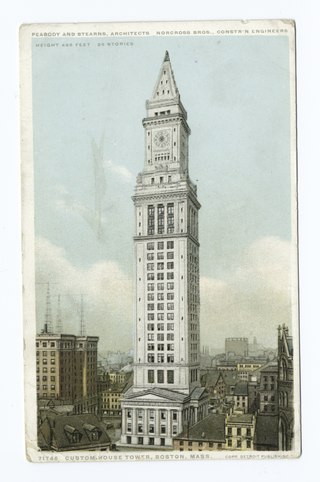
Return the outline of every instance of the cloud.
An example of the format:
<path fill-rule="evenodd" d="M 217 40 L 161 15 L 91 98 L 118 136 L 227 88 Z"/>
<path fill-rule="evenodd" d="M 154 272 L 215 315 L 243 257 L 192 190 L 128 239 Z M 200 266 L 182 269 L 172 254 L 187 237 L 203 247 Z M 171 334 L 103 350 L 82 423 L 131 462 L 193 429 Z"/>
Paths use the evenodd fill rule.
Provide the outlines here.
<path fill-rule="evenodd" d="M 291 319 L 291 302 L 292 274 L 290 269 L 291 243 L 276 237 L 267 237 L 255 241 L 246 249 L 236 270 L 230 274 L 225 281 L 210 278 L 202 277 L 200 283 L 201 305 L 201 335 L 202 343 L 211 346 L 224 348 L 224 338 L 232 336 L 248 336 L 251 340 L 253 336 L 257 336 L 258 340 L 266 346 L 276 346 L 277 333 L 276 328 L 280 322 L 290 325 Z"/>
<path fill-rule="evenodd" d="M 267 237 L 255 241 L 245 250 L 237 268 L 224 280 L 207 277 L 200 278 L 200 295 L 201 343 L 216 348 L 223 348 L 225 338 L 232 336 L 247 336 L 252 340 L 253 336 L 257 336 L 259 342 L 267 346 L 275 347 L 277 334 L 276 329 L 279 323 L 287 323 L 290 327 L 291 317 L 291 286 L 292 275 L 290 269 L 291 244 L 276 237 Z M 43 238 L 38 238 L 36 246 L 36 274 L 38 283 L 51 282 L 53 319 L 55 317 L 57 294 L 60 293 L 64 327 L 72 333 L 78 333 L 79 325 L 80 293 L 85 294 L 85 316 L 88 334 L 100 335 L 99 350 L 115 349 L 126 350 L 132 348 L 132 336 L 133 332 L 132 315 L 133 307 L 132 282 L 115 261 L 102 261 L 94 264 L 86 269 L 77 267 L 70 263 L 64 250 Z M 46 284 L 37 284 L 37 310 L 38 330 L 44 326 Z"/>
<path fill-rule="evenodd" d="M 53 323 L 56 320 L 57 295 L 61 293 L 61 307 L 64 331 L 78 334 L 80 323 L 80 294 L 84 294 L 84 309 L 87 334 L 100 336 L 99 349 L 103 351 L 107 349 L 130 349 L 132 345 L 132 283 L 116 262 L 110 261 L 102 261 L 94 264 L 87 269 L 75 267 L 68 261 L 66 253 L 63 249 L 53 244 L 44 238 L 38 238 L 36 242 L 36 277 L 37 283 L 36 287 L 37 301 L 37 327 L 39 331 L 43 326 L 45 311 L 46 282 L 51 282 L 51 298 Z"/>
<path fill-rule="evenodd" d="M 97 240 L 101 242 L 106 239 L 106 225 L 107 221 L 105 215 L 103 215 L 101 206 L 102 200 L 98 205 L 97 200 L 95 203 L 96 205 L 94 209 L 91 209 L 75 199 L 63 186 L 57 186 L 56 190 L 59 197 L 55 201 L 54 205 L 56 210 L 57 210 L 64 214 L 67 212 L 72 213 L 82 218 L 93 231 Z M 96 199 L 99 196 L 95 195 Z"/>
<path fill-rule="evenodd" d="M 106 162 L 106 167 L 121 178 L 126 182 L 131 183 L 134 179 L 134 177 L 132 173 L 125 166 L 118 164 L 115 163 L 110 160 Z"/>

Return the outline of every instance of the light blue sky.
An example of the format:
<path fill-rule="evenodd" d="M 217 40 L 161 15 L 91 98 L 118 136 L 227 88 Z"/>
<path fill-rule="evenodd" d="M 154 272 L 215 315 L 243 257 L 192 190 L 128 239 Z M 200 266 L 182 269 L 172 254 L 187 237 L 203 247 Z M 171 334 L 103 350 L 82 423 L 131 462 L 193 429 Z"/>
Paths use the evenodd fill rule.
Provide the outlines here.
<path fill-rule="evenodd" d="M 134 44 L 127 47 L 97 47 L 101 39 L 85 39 L 91 46 L 77 47 L 72 39 L 73 47 L 62 47 L 63 39 L 54 40 L 58 47 L 36 47 L 41 41 L 33 41 L 33 96 L 35 187 L 35 234 L 66 250 L 65 256 L 76 269 L 88 269 L 95 263 L 105 260 L 117 262 L 125 277 L 131 278 L 133 266 L 133 205 L 131 200 L 136 174 L 143 168 L 144 134 L 141 122 L 145 114 L 145 100 L 151 96 L 165 51 L 169 51 L 176 80 L 192 131 L 190 139 L 190 176 L 198 184 L 198 197 L 202 205 L 200 213 L 200 275 L 225 282 L 238 270 L 247 249 L 259 239 L 272 237 L 290 241 L 290 117 L 288 43 L 287 37 L 231 37 L 184 37 L 120 39 Z M 106 179 L 100 190 L 102 225 L 97 227 L 96 189 L 92 151 L 92 141 L 103 146 L 102 156 Z"/>

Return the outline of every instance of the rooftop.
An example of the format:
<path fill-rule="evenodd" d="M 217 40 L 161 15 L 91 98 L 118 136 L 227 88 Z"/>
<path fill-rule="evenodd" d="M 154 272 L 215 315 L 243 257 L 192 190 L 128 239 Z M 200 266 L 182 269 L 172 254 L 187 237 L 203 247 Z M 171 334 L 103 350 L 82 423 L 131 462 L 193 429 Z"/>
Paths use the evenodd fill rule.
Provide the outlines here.
<path fill-rule="evenodd" d="M 175 438 L 180 439 L 193 440 L 206 441 L 221 442 L 225 442 L 225 415 L 221 414 L 210 414 L 202 420 L 194 425 L 188 430 L 187 428 Z"/>
<path fill-rule="evenodd" d="M 277 447 L 278 445 L 278 417 L 273 415 L 266 415 L 262 414 L 257 416 L 255 436 L 255 440 L 256 444 Z"/>
<path fill-rule="evenodd" d="M 45 449 L 54 448 L 58 450 L 79 450 L 99 446 L 105 446 L 110 444 L 110 439 L 107 433 L 105 424 L 99 420 L 95 414 L 69 415 L 59 415 L 53 412 L 48 412 L 47 417 L 40 426 L 39 430 L 38 443 L 41 449 Z M 73 438 L 74 434 L 78 435 L 78 441 Z"/>
<path fill-rule="evenodd" d="M 248 394 L 248 383 L 246 382 L 239 382 L 235 385 L 234 394 L 234 395 L 239 396 L 247 396 Z"/>
<path fill-rule="evenodd" d="M 278 365 L 272 361 L 261 368 L 260 371 L 262 373 L 271 372 L 273 373 L 278 372 Z"/>
<path fill-rule="evenodd" d="M 252 423 L 254 418 L 255 417 L 251 414 L 244 414 L 234 415 L 236 414 L 228 416 L 227 419 L 227 424 L 247 423 Z"/>

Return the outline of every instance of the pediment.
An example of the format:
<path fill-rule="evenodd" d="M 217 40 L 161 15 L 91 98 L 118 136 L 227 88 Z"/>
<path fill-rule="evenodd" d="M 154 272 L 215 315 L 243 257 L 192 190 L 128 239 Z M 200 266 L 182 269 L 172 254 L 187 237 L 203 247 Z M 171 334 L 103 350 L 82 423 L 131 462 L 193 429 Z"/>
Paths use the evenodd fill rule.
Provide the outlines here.
<path fill-rule="evenodd" d="M 164 400 L 168 400 L 168 398 L 154 394 L 148 393 L 150 394 L 137 394 L 137 396 L 133 398 L 137 399 L 150 400 L 155 401 L 155 400 L 159 401 Z"/>
<path fill-rule="evenodd" d="M 178 402 L 182 402 L 185 397 L 184 395 L 180 393 L 163 390 L 156 390 L 158 391 L 150 390 L 137 392 L 136 393 L 132 392 L 125 397 L 129 400 L 141 401 L 164 402 L 173 401 Z"/>

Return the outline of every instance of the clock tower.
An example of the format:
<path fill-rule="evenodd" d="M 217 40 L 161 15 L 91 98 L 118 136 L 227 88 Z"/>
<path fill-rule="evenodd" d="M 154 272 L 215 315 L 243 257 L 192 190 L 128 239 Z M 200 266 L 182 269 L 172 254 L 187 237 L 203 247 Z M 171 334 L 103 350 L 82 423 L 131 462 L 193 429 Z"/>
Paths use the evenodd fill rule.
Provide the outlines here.
<path fill-rule="evenodd" d="M 207 414 L 208 397 L 204 389 L 200 387 L 199 265 L 198 216 L 200 205 L 197 199 L 197 188 L 189 178 L 188 165 L 188 140 L 191 132 L 187 122 L 187 113 L 181 101 L 168 53 L 166 52 L 151 99 L 146 102 L 146 117 L 142 120 L 145 131 L 145 151 L 143 171 L 138 174 L 134 197 L 135 218 L 134 253 L 135 258 L 134 301 L 135 344 L 134 375 L 133 385 L 124 395 L 122 402 L 122 428 L 121 445 L 172 446 L 172 438 L 182 431 L 185 425 L 191 426 Z"/>

